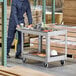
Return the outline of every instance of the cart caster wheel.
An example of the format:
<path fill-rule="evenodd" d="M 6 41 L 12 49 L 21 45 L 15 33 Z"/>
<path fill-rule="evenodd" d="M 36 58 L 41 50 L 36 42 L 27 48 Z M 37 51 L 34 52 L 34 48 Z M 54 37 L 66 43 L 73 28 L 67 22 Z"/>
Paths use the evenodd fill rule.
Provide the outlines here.
<path fill-rule="evenodd" d="M 44 67 L 48 67 L 48 64 L 46 63 L 44 63 Z"/>
<path fill-rule="evenodd" d="M 24 64 L 26 62 L 26 58 L 24 59 L 24 57 L 22 60 Z"/>
<path fill-rule="evenodd" d="M 62 66 L 63 65 L 65 64 L 65 61 L 63 60 L 60 61 Z"/>

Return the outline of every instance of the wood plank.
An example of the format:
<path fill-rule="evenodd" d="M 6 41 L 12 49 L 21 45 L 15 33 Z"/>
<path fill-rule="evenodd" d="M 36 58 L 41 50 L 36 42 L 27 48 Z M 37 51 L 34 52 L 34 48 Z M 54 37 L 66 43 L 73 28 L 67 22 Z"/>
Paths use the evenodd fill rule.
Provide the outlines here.
<path fill-rule="evenodd" d="M 13 74 L 17 74 L 15 75 L 12 76 L 14 76 L 54 76 L 52 74 L 48 74 L 43 72 L 38 71 L 28 68 L 23 67 L 21 66 L 22 67 L 18 66 L 10 67 L 11 68 L 7 67 L 0 66 L 0 70 L 7 71 L 5 72 L 13 73 L 9 75 L 10 76 Z"/>
<path fill-rule="evenodd" d="M 76 0 L 64 0 L 64 7 L 67 8 L 76 8 Z"/>
<path fill-rule="evenodd" d="M 71 23 L 76 24 L 76 17 L 71 16 L 67 16 L 65 15 L 63 19 L 64 23 L 67 22 L 71 22 L 69 23 L 73 24 Z"/>
<path fill-rule="evenodd" d="M 69 37 L 75 37 L 76 39 L 76 33 L 68 32 L 67 35 Z"/>
<path fill-rule="evenodd" d="M 65 37 L 63 36 L 55 36 L 50 38 L 61 40 L 65 40 Z M 76 38 L 72 37 L 67 37 L 67 41 L 76 42 Z M 76 36 L 76 35 L 75 34 L 75 36 Z"/>
<path fill-rule="evenodd" d="M 66 18 L 66 16 L 69 17 L 67 16 L 74 17 L 76 18 L 76 9 L 73 9 L 63 8 L 64 10 L 63 9 L 63 14 Z"/>
<path fill-rule="evenodd" d="M 76 23 L 66 22 L 64 22 L 65 25 L 74 26 L 76 26 Z"/>
<path fill-rule="evenodd" d="M 69 25 L 76 26 L 76 0 L 64 0 L 63 13 L 64 17 L 63 18 L 64 24 L 68 25 L 71 26 Z"/>

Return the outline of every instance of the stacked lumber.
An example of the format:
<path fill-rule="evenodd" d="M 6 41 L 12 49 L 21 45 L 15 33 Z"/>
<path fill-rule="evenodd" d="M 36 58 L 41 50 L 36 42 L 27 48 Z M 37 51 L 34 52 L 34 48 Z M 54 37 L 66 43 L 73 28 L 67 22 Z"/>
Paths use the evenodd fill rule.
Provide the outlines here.
<path fill-rule="evenodd" d="M 68 55 L 72 55 L 73 58 L 76 58 L 76 27 L 72 27 L 58 26 L 52 26 L 49 28 L 58 29 L 67 29 L 68 30 L 67 35 L 67 49 L 68 47 L 67 51 Z M 65 51 L 65 36 L 63 35 L 59 35 L 61 36 L 55 36 L 51 37 L 51 44 L 50 48 L 51 50 L 55 50 L 59 53 L 64 53 Z M 30 47 L 33 48 L 38 49 L 38 38 L 31 38 L 30 41 Z M 44 37 L 42 43 L 43 44 L 42 47 L 44 49 L 46 49 L 46 40 Z"/>
<path fill-rule="evenodd" d="M 63 18 L 64 24 L 69 25 L 76 26 L 76 0 L 64 0 L 63 13 L 64 18 L 63 16 Z"/>

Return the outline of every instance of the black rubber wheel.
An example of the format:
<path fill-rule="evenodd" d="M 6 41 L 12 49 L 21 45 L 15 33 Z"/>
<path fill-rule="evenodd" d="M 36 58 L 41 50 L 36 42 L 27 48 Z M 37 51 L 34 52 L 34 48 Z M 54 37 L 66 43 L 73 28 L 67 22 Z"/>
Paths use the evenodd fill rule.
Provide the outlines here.
<path fill-rule="evenodd" d="M 44 63 L 44 67 L 48 67 L 48 63 Z"/>
<path fill-rule="evenodd" d="M 65 64 L 65 61 L 63 60 L 60 61 L 62 66 L 63 65 Z"/>
<path fill-rule="evenodd" d="M 22 61 L 24 64 L 26 62 L 26 58 L 23 58 Z"/>

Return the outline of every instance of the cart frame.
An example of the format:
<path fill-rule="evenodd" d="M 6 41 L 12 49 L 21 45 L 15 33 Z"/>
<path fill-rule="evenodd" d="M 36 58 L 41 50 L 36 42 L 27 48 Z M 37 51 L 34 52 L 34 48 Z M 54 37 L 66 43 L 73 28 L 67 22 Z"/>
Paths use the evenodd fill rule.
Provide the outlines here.
<path fill-rule="evenodd" d="M 30 59 L 41 61 L 43 61 L 44 62 L 46 67 L 48 67 L 48 63 L 50 62 L 59 61 L 66 60 L 67 58 L 67 30 L 60 30 L 49 32 L 45 32 L 34 30 L 23 28 L 16 29 L 22 33 L 22 34 L 21 38 L 22 36 L 22 52 L 23 60 Z M 29 53 L 24 53 L 23 40 L 23 35 L 24 33 L 38 35 L 39 36 L 38 41 L 39 39 L 39 46 L 38 51 L 41 52 L 42 48 L 42 36 L 45 36 L 46 38 L 46 45 L 47 43 L 46 48 L 46 57 L 43 58 L 43 57 L 36 56 L 28 54 Z M 58 57 L 58 55 L 56 56 L 50 57 L 50 53 L 51 51 L 50 47 L 51 43 L 50 45 L 51 39 L 49 39 L 53 36 L 58 36 L 59 35 L 65 35 L 65 51 L 63 55 L 59 55 Z M 62 65 L 62 62 L 61 63 Z M 64 64 L 64 63 L 63 62 L 63 64 Z"/>

